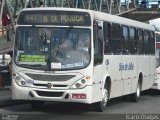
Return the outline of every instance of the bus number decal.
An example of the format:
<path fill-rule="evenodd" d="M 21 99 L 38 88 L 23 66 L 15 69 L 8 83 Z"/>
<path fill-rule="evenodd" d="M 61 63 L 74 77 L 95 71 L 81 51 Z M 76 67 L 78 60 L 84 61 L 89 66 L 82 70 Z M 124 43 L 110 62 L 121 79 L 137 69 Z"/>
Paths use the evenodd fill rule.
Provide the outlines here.
<path fill-rule="evenodd" d="M 127 64 L 121 63 L 119 63 L 119 71 L 132 70 L 134 70 L 134 65 L 131 61 L 131 63 L 125 63 Z"/>

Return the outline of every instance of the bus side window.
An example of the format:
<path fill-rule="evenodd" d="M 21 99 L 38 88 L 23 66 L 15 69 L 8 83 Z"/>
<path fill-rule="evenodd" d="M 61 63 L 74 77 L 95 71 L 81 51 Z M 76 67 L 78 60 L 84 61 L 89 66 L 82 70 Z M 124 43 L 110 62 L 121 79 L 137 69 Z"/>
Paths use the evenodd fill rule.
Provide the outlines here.
<path fill-rule="evenodd" d="M 144 50 L 145 54 L 150 54 L 149 47 L 149 32 L 145 30 L 144 33 Z"/>
<path fill-rule="evenodd" d="M 143 38 L 143 31 L 139 29 L 138 28 L 137 33 L 138 45 L 137 43 L 138 47 L 137 46 L 138 49 L 138 54 L 143 54 L 144 52 Z"/>
<path fill-rule="evenodd" d="M 150 39 L 149 43 L 150 47 L 150 51 L 151 55 L 154 55 L 155 53 L 155 36 L 154 32 L 150 32 Z"/>
<path fill-rule="evenodd" d="M 160 42 L 160 34 L 158 32 L 156 35 L 156 42 Z M 155 38 L 151 38 L 153 37 L 153 33 L 151 31 L 150 33 L 150 39 L 154 39 Z"/>
<path fill-rule="evenodd" d="M 128 43 L 129 35 L 129 30 L 128 26 L 122 26 L 122 38 L 121 36 L 122 42 L 122 53 L 124 54 L 128 54 L 129 52 L 129 41 Z"/>
<path fill-rule="evenodd" d="M 102 28 L 98 27 L 98 26 L 97 22 L 94 22 L 93 34 L 94 36 L 94 65 L 101 64 L 103 61 L 103 39 L 102 32 Z"/>
<path fill-rule="evenodd" d="M 113 23 L 112 26 L 112 34 L 111 32 L 112 38 L 112 44 L 111 42 L 112 46 L 112 52 L 115 54 L 121 54 L 121 41 L 122 37 L 121 26 L 118 24 Z"/>
<path fill-rule="evenodd" d="M 104 53 L 107 54 L 111 53 L 111 23 L 108 23 L 104 22 L 103 27 L 104 41 Z"/>
<path fill-rule="evenodd" d="M 130 27 L 129 32 L 129 50 L 131 54 L 136 54 L 137 52 L 136 38 L 136 29 L 132 27 Z"/>

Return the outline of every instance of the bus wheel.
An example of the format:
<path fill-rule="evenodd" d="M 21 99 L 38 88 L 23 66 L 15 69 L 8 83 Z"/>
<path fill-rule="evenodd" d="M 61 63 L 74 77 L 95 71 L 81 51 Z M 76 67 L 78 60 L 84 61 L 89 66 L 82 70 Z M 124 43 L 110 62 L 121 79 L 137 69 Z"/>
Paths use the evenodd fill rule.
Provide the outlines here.
<path fill-rule="evenodd" d="M 102 100 L 99 102 L 95 103 L 95 107 L 96 111 L 101 112 L 102 112 L 106 109 L 109 98 L 109 94 L 108 89 L 106 83 L 104 87 L 102 90 Z"/>
<path fill-rule="evenodd" d="M 35 109 L 41 108 L 43 106 L 44 102 L 45 101 L 31 101 L 31 103 L 30 103 L 32 108 Z"/>
<path fill-rule="evenodd" d="M 137 85 L 136 92 L 132 94 L 131 95 L 131 101 L 136 102 L 138 102 L 139 99 L 141 94 L 141 87 L 140 80 Z"/>

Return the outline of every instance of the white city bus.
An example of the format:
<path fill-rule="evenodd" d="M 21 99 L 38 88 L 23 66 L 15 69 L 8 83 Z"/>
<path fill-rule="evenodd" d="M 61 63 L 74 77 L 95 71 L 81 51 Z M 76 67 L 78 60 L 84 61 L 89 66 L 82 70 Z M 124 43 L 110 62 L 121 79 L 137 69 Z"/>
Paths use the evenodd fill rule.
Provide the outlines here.
<path fill-rule="evenodd" d="M 90 10 L 70 8 L 31 8 L 22 10 L 18 17 L 17 22 L 15 39 L 13 63 L 12 92 L 12 99 L 17 100 L 31 100 L 32 107 L 37 107 L 43 103 L 43 101 L 52 101 L 75 102 L 91 104 L 96 106 L 95 108 L 100 111 L 104 111 L 106 107 L 108 100 L 119 96 L 128 95 L 132 98 L 133 101 L 138 101 L 141 91 L 148 89 L 153 85 L 155 78 L 156 63 L 155 54 L 155 37 L 154 33 L 155 29 L 151 25 L 104 13 Z"/>
<path fill-rule="evenodd" d="M 156 78 L 155 82 L 152 87 L 152 89 L 156 89 L 160 90 L 160 32 L 156 31 L 155 33 L 156 39 Z"/>

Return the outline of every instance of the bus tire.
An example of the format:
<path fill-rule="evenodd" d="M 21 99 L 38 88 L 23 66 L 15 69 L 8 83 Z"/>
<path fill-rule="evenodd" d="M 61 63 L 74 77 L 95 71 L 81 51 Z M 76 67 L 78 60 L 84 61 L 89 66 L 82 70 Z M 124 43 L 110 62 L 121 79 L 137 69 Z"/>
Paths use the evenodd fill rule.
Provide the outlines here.
<path fill-rule="evenodd" d="M 107 106 L 107 104 L 109 100 L 109 86 L 108 88 L 106 81 L 105 84 L 102 90 L 102 100 L 94 104 L 94 106 L 96 110 L 96 111 L 101 112 L 105 111 L 105 110 Z"/>
<path fill-rule="evenodd" d="M 32 109 L 38 109 L 42 107 L 44 103 L 44 101 L 31 101 L 30 106 L 31 104 Z"/>
<path fill-rule="evenodd" d="M 141 83 L 142 82 L 138 81 L 137 88 L 136 87 L 136 92 L 132 94 L 131 95 L 131 101 L 136 102 L 138 102 L 141 94 Z"/>

